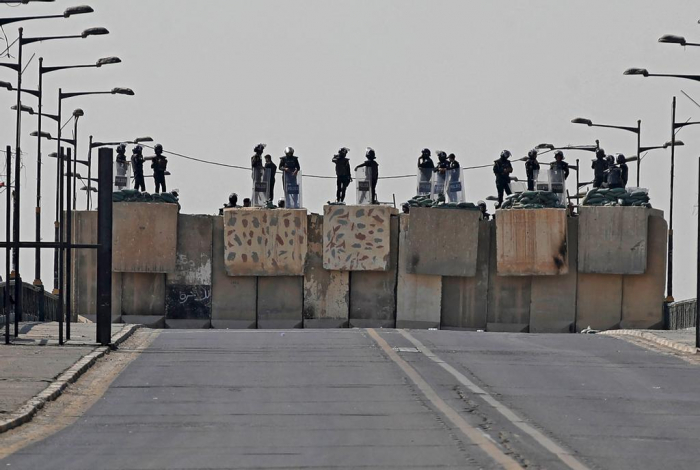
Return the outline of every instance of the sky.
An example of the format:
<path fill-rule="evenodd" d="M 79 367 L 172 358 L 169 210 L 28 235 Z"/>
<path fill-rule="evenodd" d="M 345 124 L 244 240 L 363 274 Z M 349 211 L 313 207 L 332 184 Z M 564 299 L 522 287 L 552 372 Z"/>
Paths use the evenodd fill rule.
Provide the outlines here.
<path fill-rule="evenodd" d="M 305 175 L 334 175 L 331 159 L 340 147 L 349 147 L 351 164 L 362 163 L 366 146 L 375 148 L 381 176 L 412 175 L 422 148 L 454 152 L 463 166 L 489 165 L 507 148 L 518 158 L 542 141 L 561 146 L 600 143 L 608 153 L 636 154 L 635 134 L 571 124 L 571 119 L 582 115 L 598 123 L 631 126 L 642 119 L 642 146 L 660 146 L 671 138 L 671 99 L 678 96 L 678 121 L 700 121 L 700 107 L 683 95 L 682 90 L 700 103 L 700 82 L 621 75 L 629 67 L 646 67 L 653 73 L 700 73 L 700 49 L 656 42 L 664 34 L 678 34 L 700 43 L 700 8 L 691 0 L 591 0 L 584 2 L 553 0 L 180 0 L 58 0 L 54 2 L 0 7 L 0 17 L 52 14 L 84 2 L 96 9 L 94 14 L 9 25 L 3 29 L 12 42 L 21 24 L 27 37 L 74 34 L 94 25 L 109 28 L 111 35 L 26 45 L 24 87 L 36 88 L 38 57 L 48 66 L 94 63 L 100 57 L 119 56 L 123 64 L 58 72 L 45 76 L 45 113 L 57 112 L 57 91 L 107 91 L 116 86 L 131 87 L 137 95 L 80 97 L 64 101 L 64 110 L 83 109 L 86 115 L 79 120 L 79 157 L 87 158 L 88 135 L 99 141 L 120 141 L 150 135 L 168 151 L 225 164 L 248 166 L 253 147 L 263 141 L 276 162 L 288 145 L 295 148 Z M 677 136 L 687 144 L 676 153 L 675 260 L 675 298 L 695 298 L 698 162 L 700 155 L 700 126 L 687 126 Z M 216 214 L 232 191 L 245 198 L 252 191 L 249 172 L 169 156 L 168 189 L 179 188 L 183 213 Z M 36 177 L 36 140 L 28 136 L 36 127 L 36 117 L 23 118 L 22 239 L 33 239 Z M 649 189 L 653 205 L 669 214 L 670 154 L 665 150 L 650 151 L 642 164 L 641 186 Z M 305 206 L 314 213 L 335 196 L 335 180 L 306 178 L 303 185 Z M 43 238 L 53 240 L 55 162 L 44 162 Z M 496 193 L 491 168 L 465 171 L 467 199 L 474 202 Z M 14 93 L 0 93 L 0 146 L 13 145 L 15 136 Z M 403 202 L 415 194 L 415 178 L 380 180 L 379 200 Z M 589 152 L 568 152 L 566 161 L 582 160 L 581 181 L 592 180 Z M 23 279 L 33 280 L 33 252 L 22 254 Z M 42 258 L 44 284 L 51 285 L 52 255 L 48 250 Z M 0 68 L 0 80 L 16 82 L 13 71 Z M 515 175 L 525 178 L 524 164 L 516 163 Z M 4 235 L 4 200 L 0 207 L 0 226 Z M 84 208 L 86 194 L 81 191 L 78 208 Z M 44 128 L 55 135 L 55 125 L 49 121 Z M 26 97 L 23 103 L 36 107 L 33 97 Z"/>

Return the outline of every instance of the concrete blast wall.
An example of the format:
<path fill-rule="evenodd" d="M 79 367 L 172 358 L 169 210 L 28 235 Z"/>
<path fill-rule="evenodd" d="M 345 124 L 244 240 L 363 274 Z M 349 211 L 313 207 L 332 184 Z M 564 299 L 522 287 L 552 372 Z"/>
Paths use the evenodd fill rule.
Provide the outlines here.
<path fill-rule="evenodd" d="M 479 239 L 478 230 L 481 212 L 469 210 L 438 210 L 430 208 L 412 208 L 410 216 L 411 220 L 411 228 L 408 232 L 405 263 L 407 273 L 440 276 L 474 277 L 476 273 L 477 256 Z"/>
<path fill-rule="evenodd" d="M 497 210 L 496 222 L 497 230 L 497 264 L 498 274 L 502 276 L 530 276 L 559 275 L 568 273 L 567 226 L 566 209 L 542 209 L 516 210 Z"/>
<path fill-rule="evenodd" d="M 305 328 L 340 328 L 348 326 L 349 310 L 349 271 L 328 271 L 323 268 L 323 216 L 316 214 L 309 214 L 308 237 L 309 242 L 306 270 L 304 280 L 304 298 L 303 315 Z"/>
<path fill-rule="evenodd" d="M 647 267 L 648 221 L 650 209 L 639 207 L 582 207 L 579 224 L 579 269 L 580 273 L 601 274 L 643 274 Z"/>
<path fill-rule="evenodd" d="M 323 267 L 328 270 L 337 271 L 386 271 L 390 269 L 390 253 L 398 239 L 390 233 L 390 218 L 392 214 L 397 214 L 397 210 L 384 206 L 324 206 Z"/>
<path fill-rule="evenodd" d="M 175 271 L 166 275 L 166 296 L 165 300 L 166 318 L 166 323 L 169 328 L 208 328 L 211 324 L 212 259 L 213 216 L 199 215 L 180 215 L 178 219 L 178 229 L 176 267 Z"/>
<path fill-rule="evenodd" d="M 279 209 L 272 210 L 258 209 L 226 209 L 224 212 L 225 242 L 225 265 L 229 276 L 303 276 L 307 252 L 307 210 Z"/>
<path fill-rule="evenodd" d="M 409 226 L 409 216 L 401 213 L 399 221 L 400 228 L 399 239 L 399 256 L 397 294 L 397 319 L 396 324 L 397 328 L 409 328 L 418 329 L 439 328 L 440 324 L 442 287 L 442 277 L 434 275 L 412 274 L 408 272 L 409 264 L 409 259 L 412 255 L 409 241 L 411 230 Z M 411 221 L 414 225 L 418 220 L 417 218 Z M 410 219 L 415 215 L 411 214 Z"/>
<path fill-rule="evenodd" d="M 176 204 L 122 202 L 113 204 L 113 271 L 127 273 L 164 273 L 176 271 L 176 256 L 178 208 Z"/>

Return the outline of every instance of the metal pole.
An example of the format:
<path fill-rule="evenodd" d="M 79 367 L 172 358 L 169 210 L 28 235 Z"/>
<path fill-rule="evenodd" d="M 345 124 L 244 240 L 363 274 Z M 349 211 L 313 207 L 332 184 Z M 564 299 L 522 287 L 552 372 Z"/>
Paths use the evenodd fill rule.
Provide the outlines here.
<path fill-rule="evenodd" d="M 671 161 L 670 184 L 669 222 L 668 243 L 667 287 L 667 293 L 666 302 L 670 303 L 674 301 L 673 292 L 673 245 L 674 241 L 673 232 L 674 191 L 675 155 L 675 125 L 674 127 L 676 116 L 676 98 L 674 95 L 672 105 L 672 122 L 671 129 L 672 133 L 671 144 Z"/>
<path fill-rule="evenodd" d="M 67 180 L 66 197 L 66 213 L 65 238 L 67 244 L 64 250 L 65 256 L 65 293 L 66 305 L 65 310 L 66 332 L 66 341 L 70 340 L 71 317 L 72 305 L 72 278 L 73 274 L 72 269 L 72 250 L 71 246 L 72 242 L 72 215 L 73 207 L 71 199 L 72 183 L 72 175 L 67 171 L 66 182 Z M 68 171 L 71 167 L 72 153 L 71 148 L 67 148 L 67 155 Z"/>
<path fill-rule="evenodd" d="M 59 176 L 60 180 L 59 199 L 59 204 L 58 208 L 59 212 L 58 235 L 58 281 L 59 285 L 58 292 L 58 309 L 57 313 L 59 325 L 59 344 L 64 345 L 63 328 L 64 296 L 64 251 L 63 247 L 65 222 L 64 224 L 65 215 L 63 210 L 64 200 L 64 150 L 59 146 L 58 154 L 59 166 Z"/>
<path fill-rule="evenodd" d="M 7 145 L 6 150 L 7 179 L 6 196 L 6 240 L 8 244 L 5 249 L 6 261 L 5 273 L 6 273 L 4 296 L 5 328 L 5 344 L 10 344 L 10 329 L 11 307 L 10 296 L 11 290 L 10 286 L 11 264 L 11 231 L 12 187 L 11 183 L 12 165 L 12 147 Z"/>
<path fill-rule="evenodd" d="M 59 88 L 58 111 L 58 129 L 57 152 L 56 201 L 55 226 L 54 241 L 59 244 L 60 237 L 62 214 L 62 204 L 61 200 L 63 179 L 62 176 L 62 162 L 61 143 L 60 139 L 61 133 L 61 111 L 62 107 L 61 92 Z M 53 295 L 59 295 L 62 287 L 59 277 L 59 269 L 60 247 L 54 250 L 54 286 Z"/>
<path fill-rule="evenodd" d="M 18 68 L 16 128 L 15 162 L 14 201 L 13 226 L 13 240 L 15 245 L 13 252 L 13 262 L 15 274 L 15 337 L 19 336 L 19 321 L 21 320 L 22 310 L 21 294 L 22 282 L 20 271 L 20 259 L 19 255 L 20 229 L 21 167 L 21 98 L 22 78 L 22 52 L 23 28 L 19 28 L 19 36 L 18 43 L 19 47 L 18 58 Z"/>
<path fill-rule="evenodd" d="M 77 210 L 77 196 L 76 192 L 77 188 L 77 170 L 78 148 L 78 117 L 74 117 L 74 155 L 72 175 L 73 192 L 72 197 L 73 197 L 72 208 Z"/>
<path fill-rule="evenodd" d="M 37 181 L 36 198 L 35 221 L 35 240 L 38 244 L 41 240 L 41 187 L 42 165 L 42 157 L 41 148 L 42 140 L 41 136 L 42 128 L 42 109 L 43 75 L 41 71 L 43 63 L 43 58 L 39 58 L 38 111 L 39 109 L 38 118 L 37 155 Z M 41 249 L 36 247 L 35 254 L 35 279 L 33 284 L 36 286 L 43 286 L 41 279 Z"/>
<path fill-rule="evenodd" d="M 88 161 L 88 177 L 87 190 L 86 207 L 88 211 L 91 210 L 91 191 L 92 187 L 91 182 L 91 162 L 93 143 L 93 138 L 92 134 L 89 138 L 89 149 L 87 163 Z"/>
<path fill-rule="evenodd" d="M 698 162 L 699 173 L 698 174 L 698 216 L 697 251 L 696 280 L 696 348 L 700 348 L 700 156 Z"/>
<path fill-rule="evenodd" d="M 577 212 L 577 214 L 580 214 L 580 195 L 579 197 L 580 189 L 580 161 L 577 157 L 576 164 L 577 168 L 576 175 L 576 181 L 577 185 L 576 190 Z"/>
<path fill-rule="evenodd" d="M 111 149 L 101 148 L 98 153 L 98 170 L 99 174 L 98 195 L 98 241 L 99 247 L 97 251 L 97 312 L 96 341 L 103 345 L 108 345 L 111 341 L 111 323 L 112 257 L 112 203 L 113 153 Z"/>
<path fill-rule="evenodd" d="M 641 120 L 638 120 L 637 125 L 638 123 L 637 130 L 637 154 L 638 158 L 637 165 L 637 187 L 640 187 L 641 160 L 640 150 L 641 148 Z"/>

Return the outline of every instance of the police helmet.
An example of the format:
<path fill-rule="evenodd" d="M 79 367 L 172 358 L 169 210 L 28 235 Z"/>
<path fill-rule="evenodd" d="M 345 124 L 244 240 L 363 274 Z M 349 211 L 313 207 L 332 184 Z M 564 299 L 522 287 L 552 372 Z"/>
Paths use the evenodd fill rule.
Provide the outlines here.
<path fill-rule="evenodd" d="M 254 152 L 258 153 L 262 153 L 262 151 L 266 148 L 266 144 L 260 143 L 254 147 Z"/>
<path fill-rule="evenodd" d="M 373 149 L 370 147 L 369 146 L 366 150 L 366 158 L 371 159 L 375 159 L 376 157 L 374 149 Z"/>
<path fill-rule="evenodd" d="M 158 154 L 162 153 L 163 151 L 163 146 L 160 144 L 156 144 L 154 147 L 154 151 Z"/>
<path fill-rule="evenodd" d="M 442 160 L 443 160 L 447 158 L 447 156 L 446 152 L 442 151 L 438 151 L 437 154 L 439 159 Z"/>
<path fill-rule="evenodd" d="M 119 144 L 117 148 L 117 153 L 121 153 L 119 154 L 125 153 L 126 149 L 126 145 L 122 143 L 123 144 Z"/>
<path fill-rule="evenodd" d="M 620 153 L 618 153 L 617 156 L 617 163 L 619 164 L 624 163 L 626 162 L 626 158 L 624 154 Z"/>
<path fill-rule="evenodd" d="M 554 155 L 555 159 L 559 157 L 561 157 L 563 161 L 564 157 L 564 155 L 563 151 L 559 150 L 557 151 L 556 151 Z"/>
<path fill-rule="evenodd" d="M 422 153 L 422 156 L 426 156 L 427 157 L 431 156 L 431 151 L 429 149 L 425 148 L 424 148 L 421 153 Z"/>
<path fill-rule="evenodd" d="M 339 155 L 346 155 L 349 151 L 349 149 L 345 147 L 343 147 L 338 150 Z"/>
<path fill-rule="evenodd" d="M 477 205 L 480 207 L 485 207 L 487 206 L 485 201 L 481 200 L 479 201 L 478 201 Z"/>
<path fill-rule="evenodd" d="M 511 152 L 507 150 L 503 150 L 501 153 L 500 157 L 503 159 L 507 159 L 511 158 Z"/>
<path fill-rule="evenodd" d="M 596 152 L 596 157 L 599 158 L 605 158 L 606 156 L 605 150 L 601 148 L 598 148 Z"/>
<path fill-rule="evenodd" d="M 295 151 L 294 150 L 292 147 L 286 147 L 285 150 L 285 155 L 289 156 L 293 156 Z"/>
<path fill-rule="evenodd" d="M 140 145 L 136 145 L 133 149 L 133 153 L 141 153 L 143 151 L 143 147 Z"/>
<path fill-rule="evenodd" d="M 535 149 L 531 149 L 528 153 L 528 157 L 532 159 L 537 157 L 538 155 L 538 151 Z"/>

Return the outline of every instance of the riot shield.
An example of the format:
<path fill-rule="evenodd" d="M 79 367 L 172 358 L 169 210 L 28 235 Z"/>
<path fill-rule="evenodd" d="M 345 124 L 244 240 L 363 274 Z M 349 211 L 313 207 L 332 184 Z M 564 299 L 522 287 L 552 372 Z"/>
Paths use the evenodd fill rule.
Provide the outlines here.
<path fill-rule="evenodd" d="M 367 205 L 372 204 L 373 199 L 372 196 L 372 172 L 371 168 L 366 167 L 358 168 L 355 173 L 357 200 L 357 205 Z"/>
<path fill-rule="evenodd" d="M 302 194 L 302 174 L 299 170 L 296 175 L 285 171 L 283 174 L 283 186 L 285 197 L 285 207 L 291 209 L 300 209 L 303 207 Z"/>
<path fill-rule="evenodd" d="M 535 190 L 538 191 L 547 191 L 547 192 L 551 191 L 550 178 L 550 172 L 546 171 L 542 172 L 538 171 L 537 175 L 535 179 L 536 183 Z"/>
<path fill-rule="evenodd" d="M 269 179 L 265 177 L 266 173 L 264 167 L 254 167 L 252 171 L 253 189 L 251 203 L 252 207 L 261 207 L 265 206 L 268 200 L 269 183 Z"/>
<path fill-rule="evenodd" d="M 459 203 L 466 202 L 466 197 L 463 178 L 463 173 L 461 168 L 454 168 L 452 169 L 448 169 L 446 173 L 446 202 L 451 203 Z"/>
<path fill-rule="evenodd" d="M 122 190 L 131 188 L 131 166 L 129 162 L 122 162 L 116 161 L 114 164 L 114 186 L 113 191 L 117 192 Z"/>
<path fill-rule="evenodd" d="M 566 182 L 565 175 L 563 170 L 559 168 L 550 168 L 549 175 L 550 191 L 557 195 L 561 204 L 567 207 Z"/>
<path fill-rule="evenodd" d="M 429 196 L 431 193 L 434 173 L 434 169 L 430 168 L 418 168 L 417 179 L 417 195 L 424 196 Z"/>
<path fill-rule="evenodd" d="M 439 171 L 439 170 L 435 172 L 432 185 L 431 195 L 431 199 L 437 201 L 441 199 L 445 200 L 445 194 L 447 179 L 448 174 L 446 168 L 444 173 Z"/>
<path fill-rule="evenodd" d="M 528 187 L 526 182 L 524 181 L 511 181 L 510 186 L 511 190 L 513 194 L 519 194 L 524 192 L 527 191 Z"/>

